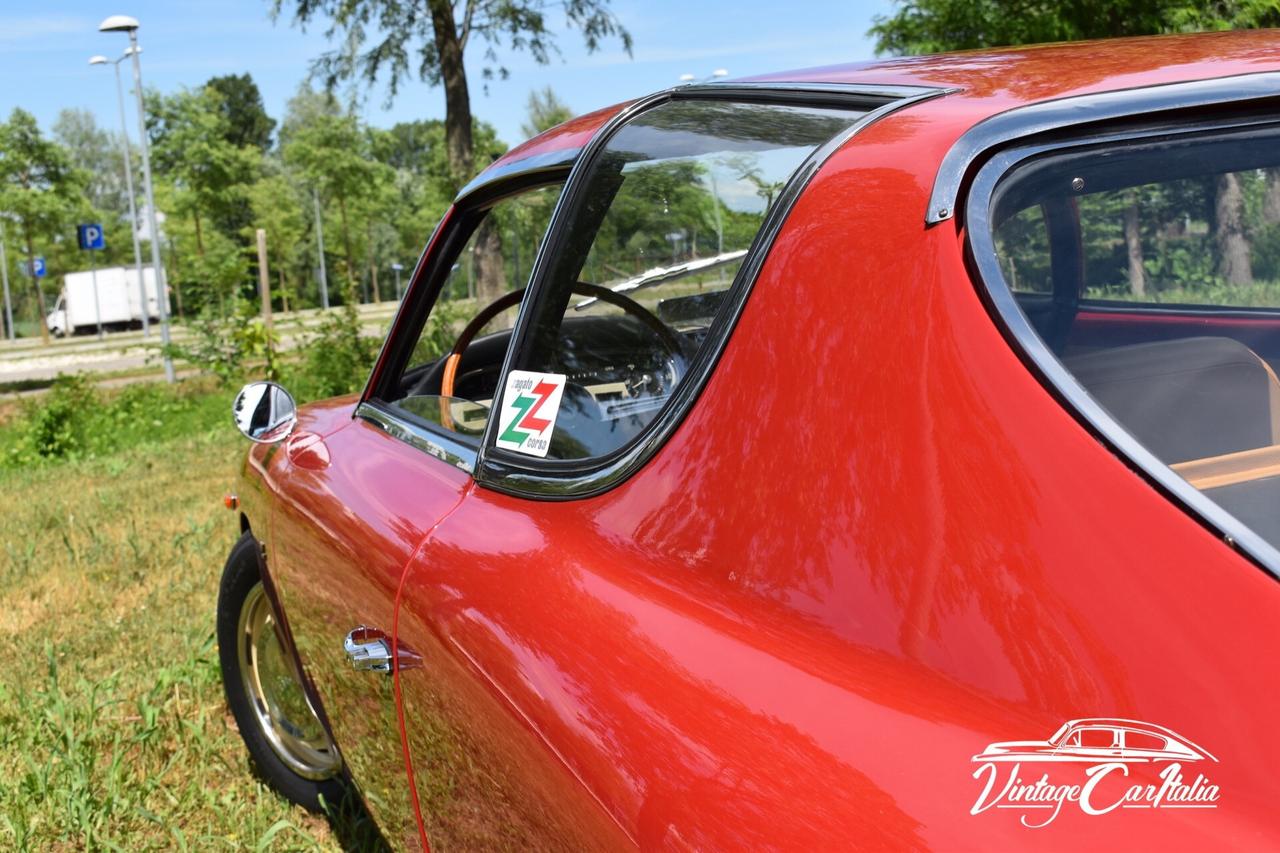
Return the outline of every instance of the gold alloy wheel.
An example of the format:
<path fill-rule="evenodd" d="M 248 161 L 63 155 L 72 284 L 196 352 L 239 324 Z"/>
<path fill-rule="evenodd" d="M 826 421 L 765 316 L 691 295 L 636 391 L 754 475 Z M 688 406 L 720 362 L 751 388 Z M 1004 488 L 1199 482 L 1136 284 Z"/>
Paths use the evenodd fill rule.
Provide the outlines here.
<path fill-rule="evenodd" d="M 263 586 L 260 580 L 248 593 L 241 608 L 237 636 L 237 650 L 243 687 L 258 725 L 276 755 L 289 769 L 303 778 L 319 781 L 334 777 L 342 765 L 339 753 L 312 707 L 301 685 L 300 676 L 278 635 L 276 620 Z"/>

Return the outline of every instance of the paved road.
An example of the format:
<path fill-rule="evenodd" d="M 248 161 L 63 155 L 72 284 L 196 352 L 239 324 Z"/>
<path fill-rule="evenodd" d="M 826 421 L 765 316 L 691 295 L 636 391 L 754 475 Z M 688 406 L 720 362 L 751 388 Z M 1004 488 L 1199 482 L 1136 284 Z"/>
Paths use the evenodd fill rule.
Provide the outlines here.
<path fill-rule="evenodd" d="M 94 335 L 52 340 L 46 347 L 37 339 L 0 340 L 0 383 L 50 380 L 63 373 L 107 374 L 151 368 L 157 373 L 162 371 L 158 327 L 153 325 L 150 337 L 145 339 L 140 331 L 108 333 L 101 342 Z M 320 320 L 320 310 L 274 314 L 274 322 L 282 349 L 289 349 L 298 345 Z M 379 336 L 383 334 L 397 306 L 394 302 L 360 306 L 361 320 L 367 334 Z M 173 339 L 178 343 L 188 338 L 187 329 L 175 325 Z"/>

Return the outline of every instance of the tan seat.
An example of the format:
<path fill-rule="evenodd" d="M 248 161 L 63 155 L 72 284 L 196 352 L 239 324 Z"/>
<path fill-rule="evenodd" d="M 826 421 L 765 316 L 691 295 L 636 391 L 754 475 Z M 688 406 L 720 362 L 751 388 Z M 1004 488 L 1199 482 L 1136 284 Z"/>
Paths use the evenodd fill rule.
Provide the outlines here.
<path fill-rule="evenodd" d="M 1198 337 L 1106 349 L 1063 360 L 1075 377 L 1121 424 L 1167 465 L 1280 444 L 1280 382 L 1268 364 L 1243 344 L 1223 337 Z"/>

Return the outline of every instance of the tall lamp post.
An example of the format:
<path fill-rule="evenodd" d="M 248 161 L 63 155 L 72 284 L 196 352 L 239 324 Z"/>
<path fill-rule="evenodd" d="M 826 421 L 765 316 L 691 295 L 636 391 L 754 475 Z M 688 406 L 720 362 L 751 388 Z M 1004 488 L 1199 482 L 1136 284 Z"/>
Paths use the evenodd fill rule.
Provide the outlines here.
<path fill-rule="evenodd" d="M 115 71 L 122 135 L 122 143 L 123 157 L 130 216 L 130 226 L 140 297 L 141 321 L 144 338 L 149 337 L 150 330 L 149 307 L 145 281 L 143 272 L 140 242 L 138 235 L 138 217 L 136 207 L 136 199 L 132 176 L 132 167 L 122 80 L 119 68 L 120 62 L 132 55 L 135 49 L 130 46 L 119 59 L 111 60 L 104 56 L 98 55 L 90 58 L 89 65 L 112 65 Z"/>
<path fill-rule="evenodd" d="M 149 146 L 146 133 L 144 104 L 137 37 L 139 22 L 134 18 L 122 15 L 114 15 L 104 20 L 99 27 L 100 32 L 126 32 L 129 38 L 139 126 L 144 185 L 150 234 L 150 247 L 157 286 L 164 368 L 167 382 L 174 383 L 175 377 L 172 359 L 169 354 L 170 336 L 168 317 L 168 295 L 166 279 L 160 255 L 158 222 L 149 159 Z"/>

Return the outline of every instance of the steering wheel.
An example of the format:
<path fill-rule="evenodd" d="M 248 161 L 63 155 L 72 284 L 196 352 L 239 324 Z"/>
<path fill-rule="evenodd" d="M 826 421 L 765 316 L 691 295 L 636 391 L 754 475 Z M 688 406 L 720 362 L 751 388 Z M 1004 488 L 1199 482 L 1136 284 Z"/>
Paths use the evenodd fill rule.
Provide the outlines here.
<path fill-rule="evenodd" d="M 683 368 L 683 347 L 674 332 L 649 311 L 631 298 L 602 286 L 583 282 L 575 282 L 571 289 L 572 293 L 595 298 L 612 305 L 631 315 L 656 334 L 668 350 L 678 370 Z M 519 304 L 528 289 L 523 288 L 502 295 L 481 310 L 461 332 L 446 359 L 441 382 L 440 396 L 444 398 L 453 397 L 458 368 L 463 354 L 480 330 L 501 312 Z"/>

